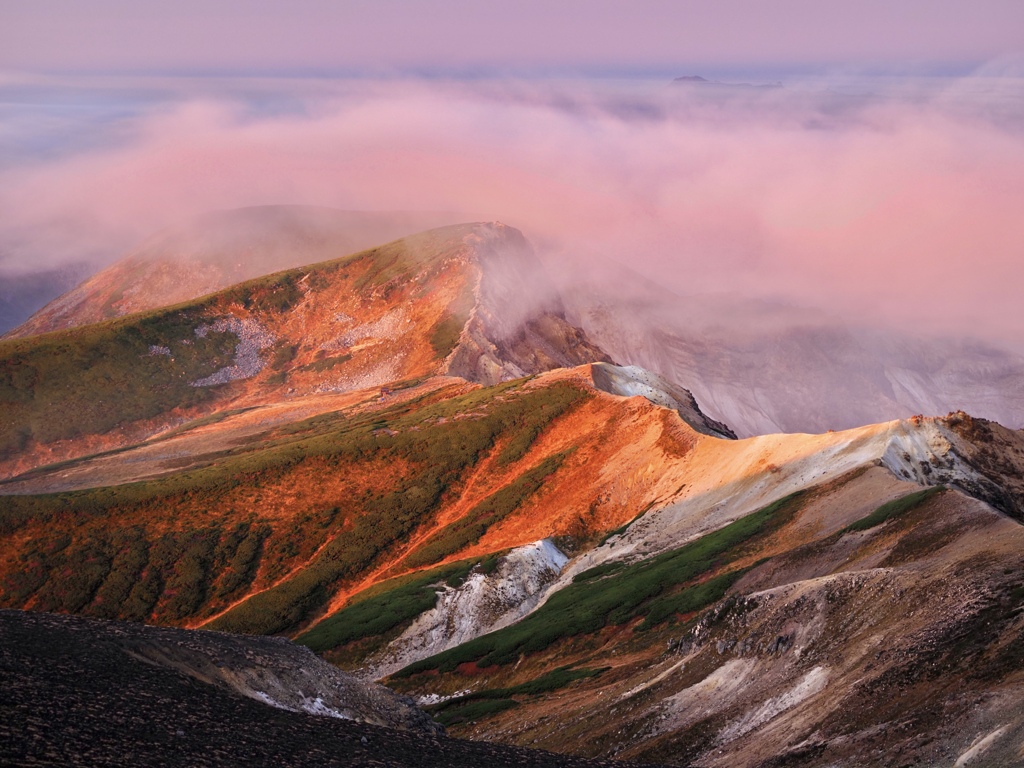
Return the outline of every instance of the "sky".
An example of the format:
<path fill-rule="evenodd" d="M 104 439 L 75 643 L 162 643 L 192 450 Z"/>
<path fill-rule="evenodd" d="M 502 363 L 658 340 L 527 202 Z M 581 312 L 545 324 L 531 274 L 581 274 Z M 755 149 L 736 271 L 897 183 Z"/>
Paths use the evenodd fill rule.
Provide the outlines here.
<path fill-rule="evenodd" d="M 653 2 L 316 2 L 16 2 L 0 2 L 0 279 L 74 265 L 110 263 L 153 232 L 209 210 L 280 203 L 374 210 L 449 210 L 519 226 L 547 256 L 583 266 L 597 257 L 619 261 L 679 293 L 730 292 L 826 309 L 851 322 L 869 321 L 924 333 L 968 332 L 987 339 L 1024 344 L 1024 318 L 1017 297 L 1024 270 L 1024 2 L 969 2 Z M 675 76 L 699 74 L 731 86 L 672 85 Z"/>
<path fill-rule="evenodd" d="M 554 69 L 582 72 L 661 71 L 689 63 L 711 68 L 857 66 L 966 68 L 1021 50 L 1024 8 L 1018 0 L 738 0 L 515 0 L 292 0 L 288 2 L 261 0 L 89 0 L 3 0 L 0 4 L 0 70 L 82 72 L 284 74 L 350 74 L 410 72 L 548 72 Z"/>

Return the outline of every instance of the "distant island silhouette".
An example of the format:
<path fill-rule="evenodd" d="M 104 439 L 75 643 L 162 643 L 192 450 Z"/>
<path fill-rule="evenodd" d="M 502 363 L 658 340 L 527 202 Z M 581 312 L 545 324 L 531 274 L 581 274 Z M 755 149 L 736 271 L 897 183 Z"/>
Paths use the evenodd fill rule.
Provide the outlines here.
<path fill-rule="evenodd" d="M 759 84 L 745 83 L 730 83 L 710 80 L 698 75 L 687 75 L 674 78 L 673 84 L 709 86 L 731 88 L 782 88 L 783 84 L 779 81 L 768 83 Z"/>

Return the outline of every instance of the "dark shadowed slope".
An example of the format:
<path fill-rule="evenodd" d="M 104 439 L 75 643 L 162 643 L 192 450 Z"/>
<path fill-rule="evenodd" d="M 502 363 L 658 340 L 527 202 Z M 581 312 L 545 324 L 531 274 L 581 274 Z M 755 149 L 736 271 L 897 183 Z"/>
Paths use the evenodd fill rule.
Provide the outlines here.
<path fill-rule="evenodd" d="M 420 721 L 407 731 L 326 715 L 276 708 L 204 679 L 203 675 L 180 664 L 182 653 L 200 646 L 210 668 L 223 676 L 237 669 L 240 656 L 253 668 L 253 677 L 278 673 L 304 653 L 287 642 L 158 629 L 54 615 L 0 611 L 0 763 L 9 766 L 291 766 L 364 766 L 480 768 L 484 766 L 576 767 L 622 765 L 608 761 L 593 761 L 532 750 L 448 739 L 419 712 Z M 399 697 L 383 691 L 382 696 L 408 708 Z M 326 666 L 307 653 L 309 664 Z"/>

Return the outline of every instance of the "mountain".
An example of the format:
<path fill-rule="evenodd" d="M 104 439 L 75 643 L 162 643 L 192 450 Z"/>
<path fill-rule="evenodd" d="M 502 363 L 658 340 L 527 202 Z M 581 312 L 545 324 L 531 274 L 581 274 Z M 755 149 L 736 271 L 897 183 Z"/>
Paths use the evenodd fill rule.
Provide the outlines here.
<path fill-rule="evenodd" d="M 31 272 L 26 274 L 11 273 L 5 272 L 0 275 L 0 337 L 24 322 L 40 307 L 51 301 L 77 285 L 93 271 L 88 264 L 78 263 L 59 268 Z"/>
<path fill-rule="evenodd" d="M 705 412 L 743 436 L 781 432 L 824 432 L 920 414 L 934 415 L 960 410 L 1013 427 L 1024 427 L 1024 360 L 1019 351 L 967 338 L 939 338 L 908 332 L 847 323 L 816 310 L 731 295 L 679 295 L 615 262 L 600 259 L 554 260 L 547 258 L 539 267 L 532 259 L 504 293 L 511 299 L 489 317 L 516 317 L 519 303 L 531 310 L 554 296 L 565 318 L 613 360 L 642 367 L 692 392 Z M 446 222 L 443 214 L 349 212 L 302 206 L 266 206 L 211 213 L 153 236 L 120 261 L 58 299 L 9 335 L 22 337 L 189 301 L 254 277 L 342 256 Z M 542 350 L 535 337 L 518 343 Z M 55 461 L 63 455 L 57 450 L 48 457 Z"/>
<path fill-rule="evenodd" d="M 597 756 L 697 764 L 766 765 L 781 754 L 810 765 L 852 765 L 869 748 L 887 765 L 894 754 L 929 762 L 966 753 L 982 729 L 993 737 L 989 764 L 1008 764 L 1020 728 L 1019 648 L 1022 606 L 1020 505 L 1024 442 L 1021 434 L 959 414 L 822 435 L 767 436 L 738 441 L 699 433 L 671 410 L 642 398 L 605 393 L 594 385 L 600 364 L 457 394 L 433 391 L 432 398 L 301 421 L 241 447 L 192 458 L 203 470 L 180 469 L 150 481 L 49 495 L 7 496 L 3 592 L 5 604 L 255 633 L 284 632 L 365 679 L 390 674 L 390 685 L 427 703 L 455 735 Z M 142 447 L 120 454 L 129 467 Z M 194 453 L 179 443 L 167 456 Z"/>
<path fill-rule="evenodd" d="M 344 258 L 252 280 L 186 304 L 0 344 L 6 413 L 23 439 L 8 450 L 8 478 L 0 484 L 0 607 L 240 634 L 285 636 L 365 682 L 377 680 L 414 699 L 455 736 L 595 758 L 707 766 L 1013 765 L 1024 740 L 1024 553 L 1024 433 L 959 411 L 811 434 L 768 434 L 739 439 L 671 376 L 645 370 L 592 338 L 624 339 L 652 316 L 640 313 L 620 337 L 595 322 L 578 327 L 578 305 L 555 289 L 521 233 L 499 224 L 469 224 L 432 231 Z M 115 411 L 118 421 L 101 431 L 92 420 Z M 48 442 L 40 437 L 48 424 L 68 434 Z"/>
<path fill-rule="evenodd" d="M 529 244 L 518 231 L 495 223 L 433 230 L 360 253 L 247 281 L 197 300 L 75 328 L 0 342 L 0 476 L 102 450 L 116 449 L 195 418 L 271 402 L 294 401 L 304 395 L 329 395 L 448 373 L 487 384 L 565 365 L 607 359 L 582 333 L 565 322 L 557 296 L 546 288 Z M 523 295 L 527 281 L 537 299 L 521 309 L 515 297 Z M 330 398 L 320 398 L 324 409 L 330 409 Z"/>
<path fill-rule="evenodd" d="M 946 764 L 984 754 L 983 765 L 1015 765 L 1023 729 L 1020 644 L 1023 630 L 1022 527 L 998 506 L 1020 518 L 1022 435 L 958 415 L 946 419 L 901 422 L 820 436 L 775 436 L 728 442 L 707 438 L 682 461 L 693 464 L 680 478 L 689 489 L 565 565 L 534 609 L 518 622 L 418 661 L 406 656 L 390 669 L 392 686 L 435 703 L 432 709 L 457 735 L 677 764 L 736 766 Z M 571 692 L 528 697 L 529 683 L 560 671 L 582 679 Z M 982 479 L 967 464 L 998 452 L 1006 461 L 1003 479 Z M 499 713 L 480 723 L 473 709 L 483 701 Z M 412 629 L 445 626 L 445 615 L 430 615 Z M 460 597 L 443 595 L 438 607 L 458 604 Z"/>
<path fill-rule="evenodd" d="M 209 213 L 156 234 L 120 260 L 47 304 L 22 324 L 5 335 L 10 339 L 88 324 L 188 301 L 255 277 L 324 260 L 330 260 L 450 222 L 450 214 L 419 212 L 378 212 L 346 211 L 308 206 L 261 206 Z"/>

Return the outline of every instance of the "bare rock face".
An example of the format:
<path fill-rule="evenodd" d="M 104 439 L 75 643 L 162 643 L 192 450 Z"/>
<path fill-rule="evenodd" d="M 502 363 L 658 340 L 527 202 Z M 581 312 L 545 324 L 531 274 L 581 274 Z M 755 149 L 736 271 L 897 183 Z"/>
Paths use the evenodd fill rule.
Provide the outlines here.
<path fill-rule="evenodd" d="M 449 374 L 487 385 L 553 369 L 600 361 L 611 362 L 606 353 L 590 341 L 584 331 L 567 322 L 561 300 L 525 237 L 517 230 L 498 223 L 480 227 L 470 239 L 481 271 L 474 309 L 460 339 L 459 345 L 448 361 L 447 370 Z"/>
<path fill-rule="evenodd" d="M 972 470 L 970 482 L 953 483 L 1019 521 L 1024 521 L 1024 430 L 1012 430 L 992 421 L 973 417 L 959 410 L 937 421 L 950 432 L 956 457 Z M 945 482 L 940 473 L 937 481 Z M 930 476 L 928 481 L 935 482 Z"/>

